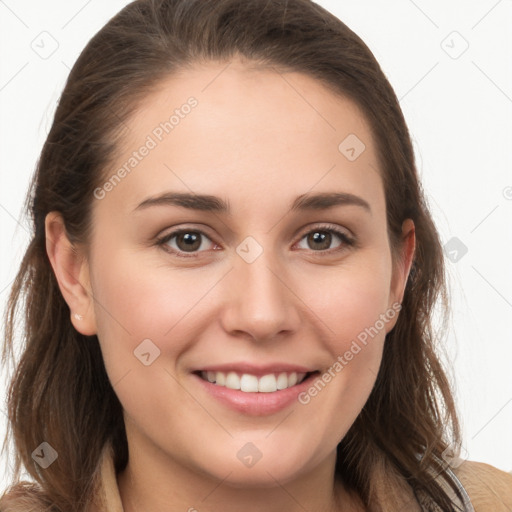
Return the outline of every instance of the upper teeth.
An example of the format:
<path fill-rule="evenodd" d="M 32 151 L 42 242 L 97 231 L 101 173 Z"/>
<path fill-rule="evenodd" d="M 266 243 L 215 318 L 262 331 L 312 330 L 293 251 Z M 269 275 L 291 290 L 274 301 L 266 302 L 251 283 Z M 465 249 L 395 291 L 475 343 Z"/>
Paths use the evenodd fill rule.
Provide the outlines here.
<path fill-rule="evenodd" d="M 230 372 L 226 373 L 218 371 L 201 371 L 201 377 L 209 382 L 235 390 L 240 390 L 244 392 L 273 392 L 291 387 L 303 381 L 307 373 L 298 373 L 294 372 L 290 373 L 269 374 L 259 377 L 249 374 L 243 374 L 239 375 L 235 372 Z"/>

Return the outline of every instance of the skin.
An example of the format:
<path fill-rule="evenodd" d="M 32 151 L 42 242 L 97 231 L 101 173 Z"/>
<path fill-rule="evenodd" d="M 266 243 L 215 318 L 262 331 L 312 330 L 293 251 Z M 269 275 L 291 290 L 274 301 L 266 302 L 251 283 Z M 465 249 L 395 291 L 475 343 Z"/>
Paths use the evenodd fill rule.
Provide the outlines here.
<path fill-rule="evenodd" d="M 254 417 L 230 410 L 206 393 L 190 372 L 192 368 L 235 361 L 282 361 L 326 370 L 349 349 L 353 340 L 402 298 L 414 252 L 414 226 L 411 220 L 404 221 L 399 260 L 393 261 L 386 228 L 385 196 L 374 145 L 367 122 L 352 101 L 332 94 L 313 78 L 297 73 L 279 74 L 272 68 L 258 69 L 234 58 L 230 63 L 206 63 L 167 79 L 143 101 L 127 125 L 116 162 L 105 176 L 111 176 L 170 113 L 193 95 L 199 104 L 102 200 L 92 198 L 94 228 L 90 246 L 72 252 L 58 212 L 49 213 L 46 220 L 49 256 L 76 330 L 98 336 L 109 378 L 123 406 L 130 454 L 127 468 L 117 478 L 125 511 L 239 511 L 365 510 L 360 502 L 334 475 L 336 447 L 356 418 L 372 390 L 381 361 L 385 335 L 395 325 L 398 314 L 305 406 L 297 402 L 273 415 Z M 190 210 L 182 207 L 163 205 L 133 211 L 143 200 L 166 191 L 203 193 L 221 197 L 230 203 L 231 215 Z M 355 194 L 370 204 L 371 212 L 357 205 L 342 205 L 316 211 L 291 212 L 290 203 L 301 194 L 334 191 Z M 207 234 L 193 257 L 178 257 L 156 244 L 156 239 L 181 227 Z M 356 245 L 348 246 L 334 234 L 323 246 L 305 235 L 327 223 L 356 239 Z M 355 134 L 367 147 L 355 161 L 349 161 L 337 148 L 347 134 Z M 150 338 L 161 354 L 150 366 L 143 365 L 132 353 L 143 339 Z M 250 264 L 235 251 L 248 235 L 254 238 L 264 251 Z M 236 454 L 249 441 L 263 454 L 252 468 L 242 465 Z M 186 245 L 175 238 L 166 245 L 187 255 Z"/>

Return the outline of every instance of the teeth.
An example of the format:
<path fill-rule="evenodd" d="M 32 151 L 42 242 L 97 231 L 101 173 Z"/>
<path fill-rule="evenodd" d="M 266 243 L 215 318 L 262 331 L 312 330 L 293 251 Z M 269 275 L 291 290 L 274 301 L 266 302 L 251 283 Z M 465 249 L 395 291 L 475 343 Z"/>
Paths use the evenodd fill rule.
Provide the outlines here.
<path fill-rule="evenodd" d="M 241 378 L 240 379 L 240 389 L 245 392 L 257 392 L 258 390 L 258 378 L 252 375 L 247 374 L 243 374 Z"/>
<path fill-rule="evenodd" d="M 277 379 L 277 389 L 285 389 L 288 385 L 288 376 L 285 374 L 287 373 L 280 373 Z"/>
<path fill-rule="evenodd" d="M 231 389 L 238 390 L 245 392 L 260 392 L 267 393 L 288 388 L 302 382 L 306 378 L 306 373 L 300 373 L 292 372 L 288 374 L 284 372 L 277 374 L 269 374 L 259 377 L 249 374 L 242 374 L 240 375 L 235 372 L 223 373 L 225 372 L 201 371 L 201 377 L 211 383 Z"/>
<path fill-rule="evenodd" d="M 278 389 L 277 387 L 277 383 L 275 375 L 271 374 L 263 376 L 259 379 L 258 386 L 258 391 L 261 392 L 274 392 Z"/>
<path fill-rule="evenodd" d="M 225 383 L 225 387 L 236 390 L 240 390 L 241 388 L 241 384 L 239 376 L 234 372 L 231 372 L 227 374 L 227 375 Z"/>
<path fill-rule="evenodd" d="M 226 377 L 224 373 L 220 372 L 213 372 L 216 376 L 213 382 L 216 382 L 217 385 L 225 386 L 226 384 Z"/>

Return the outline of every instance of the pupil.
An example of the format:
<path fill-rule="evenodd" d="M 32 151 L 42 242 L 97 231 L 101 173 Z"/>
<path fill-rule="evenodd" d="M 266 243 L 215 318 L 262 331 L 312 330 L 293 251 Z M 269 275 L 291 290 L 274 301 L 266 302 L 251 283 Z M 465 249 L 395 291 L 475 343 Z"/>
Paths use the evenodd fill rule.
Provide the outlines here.
<path fill-rule="evenodd" d="M 198 243 L 200 237 L 196 234 L 186 233 L 181 235 L 178 239 L 184 241 L 185 243 L 186 250 L 191 250 L 196 249 L 199 247 L 200 243 Z"/>
<path fill-rule="evenodd" d="M 312 238 L 315 243 L 321 245 L 322 245 L 321 249 L 329 248 L 330 244 L 330 236 L 332 236 L 328 233 L 322 232 L 316 232 L 312 234 Z M 322 244 L 323 241 L 323 246 Z M 318 249 L 318 245 L 317 246 Z"/>

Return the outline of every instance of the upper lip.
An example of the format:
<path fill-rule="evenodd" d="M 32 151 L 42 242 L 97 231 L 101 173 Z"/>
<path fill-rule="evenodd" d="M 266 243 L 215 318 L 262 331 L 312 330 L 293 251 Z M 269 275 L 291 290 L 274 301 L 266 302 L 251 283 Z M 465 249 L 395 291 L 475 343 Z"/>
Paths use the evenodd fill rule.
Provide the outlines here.
<path fill-rule="evenodd" d="M 207 371 L 228 373 L 233 372 L 243 374 L 249 374 L 257 376 L 262 376 L 274 373 L 290 373 L 294 372 L 299 373 L 308 373 L 316 371 L 316 369 L 312 369 L 305 366 L 286 363 L 273 363 L 265 365 L 256 365 L 252 363 L 244 362 L 240 362 L 236 363 L 227 363 L 214 365 L 210 365 L 192 370 L 194 372 Z"/>

